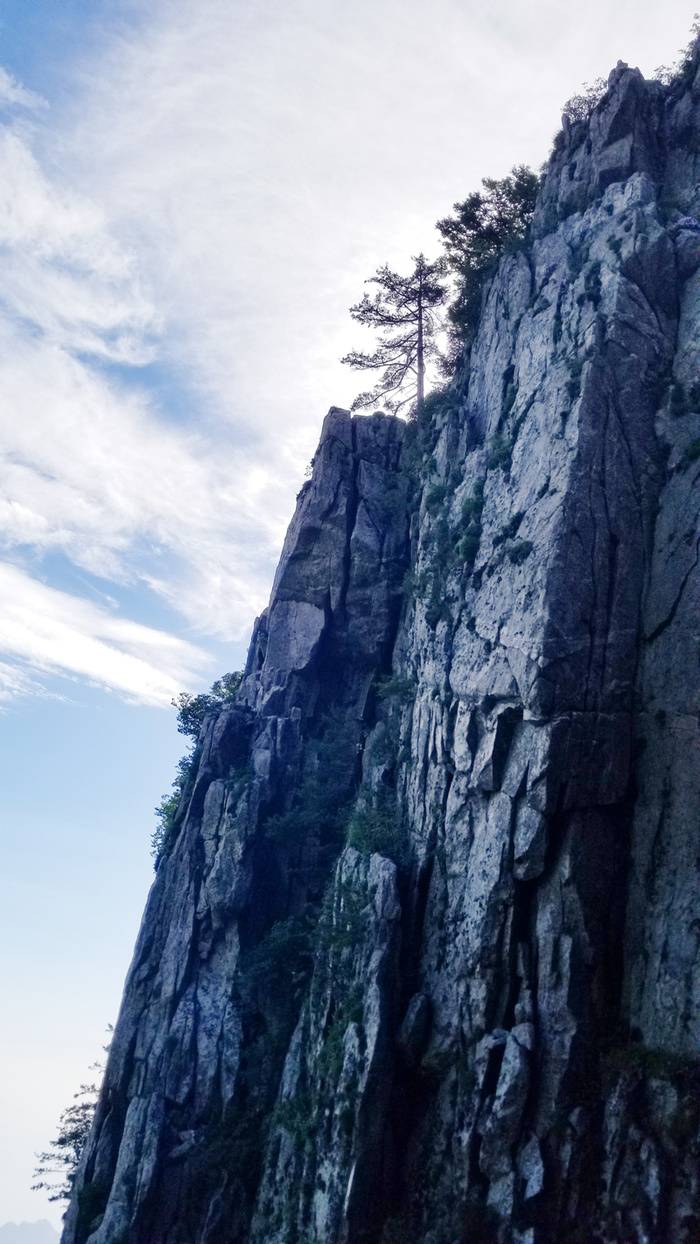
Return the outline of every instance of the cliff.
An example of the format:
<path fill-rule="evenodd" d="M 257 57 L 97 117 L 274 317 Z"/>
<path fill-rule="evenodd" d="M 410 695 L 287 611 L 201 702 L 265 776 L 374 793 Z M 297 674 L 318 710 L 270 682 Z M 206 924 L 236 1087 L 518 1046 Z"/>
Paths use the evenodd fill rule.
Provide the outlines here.
<path fill-rule="evenodd" d="M 700 985 L 698 860 L 700 856 L 699 437 L 700 71 L 666 88 L 619 64 L 590 120 L 565 126 L 546 170 L 529 243 L 503 260 L 484 292 L 477 334 L 455 380 L 414 423 L 331 410 L 285 543 L 268 610 L 257 622 L 238 700 L 205 720 L 192 776 L 179 803 L 177 844 L 158 869 L 130 970 L 97 1113 L 64 1231 L 63 1244 L 487 1244 L 697 1243 L 700 1231 Z"/>

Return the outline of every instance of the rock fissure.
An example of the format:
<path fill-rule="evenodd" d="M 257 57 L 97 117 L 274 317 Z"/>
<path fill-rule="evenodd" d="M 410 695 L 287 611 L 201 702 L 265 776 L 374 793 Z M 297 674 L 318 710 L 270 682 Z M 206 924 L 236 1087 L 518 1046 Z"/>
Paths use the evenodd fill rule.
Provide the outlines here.
<path fill-rule="evenodd" d="M 126 988 L 101 1097 L 65 1227 L 64 1244 L 588 1244 L 696 1244 L 700 1210 L 698 862 L 700 855 L 700 686 L 697 480 L 691 475 L 697 299 L 687 294 L 698 267 L 672 218 L 700 213 L 700 149 L 681 138 L 698 93 L 694 78 L 666 89 L 619 64 L 589 122 L 569 124 L 555 142 L 524 252 L 505 256 L 484 289 L 474 338 L 451 385 L 411 423 L 331 409 L 285 542 L 268 607 L 255 624 L 245 676 L 235 702 L 207 719 L 177 817 L 178 841 L 158 869 Z M 658 439 L 671 443 L 680 468 L 667 471 Z"/>

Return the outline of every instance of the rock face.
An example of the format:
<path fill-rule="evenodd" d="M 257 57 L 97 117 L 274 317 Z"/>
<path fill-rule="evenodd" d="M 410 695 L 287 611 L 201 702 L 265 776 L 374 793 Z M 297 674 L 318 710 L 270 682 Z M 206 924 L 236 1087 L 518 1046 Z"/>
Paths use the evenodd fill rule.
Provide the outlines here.
<path fill-rule="evenodd" d="M 700 74 L 665 88 L 620 64 L 590 121 L 566 126 L 549 161 L 528 247 L 504 259 L 484 293 L 479 326 L 463 370 L 415 424 L 331 410 L 286 540 L 268 611 L 256 623 L 244 682 L 235 703 L 206 719 L 178 816 L 178 841 L 157 872 L 125 991 L 100 1101 L 65 1228 L 63 1244 L 485 1244 L 696 1244 L 700 1234 L 700 925 L 699 368 Z"/>

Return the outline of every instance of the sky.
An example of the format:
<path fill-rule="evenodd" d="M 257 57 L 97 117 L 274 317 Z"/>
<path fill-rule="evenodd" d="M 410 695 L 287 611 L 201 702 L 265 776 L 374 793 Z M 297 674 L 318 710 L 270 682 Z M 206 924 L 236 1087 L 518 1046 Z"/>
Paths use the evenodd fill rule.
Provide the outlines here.
<path fill-rule="evenodd" d="M 113 1022 L 152 871 L 149 848 L 154 806 L 169 787 L 183 746 L 169 702 L 180 690 L 203 690 L 222 673 L 241 667 L 253 619 L 265 605 L 285 530 L 329 405 L 348 406 L 366 381 L 338 362 L 343 353 L 372 344 L 347 313 L 379 264 L 408 272 L 411 255 L 439 253 L 434 223 L 487 177 L 546 160 L 565 99 L 624 59 L 649 76 L 688 43 L 693 7 L 671 0 L 590 0 L 586 6 L 540 0 L 175 0 L 0 0 L 0 920 L 2 924 L 0 1054 L 0 1222 L 48 1218 L 58 1227 L 61 1208 L 30 1189 L 35 1151 L 45 1148 Z"/>

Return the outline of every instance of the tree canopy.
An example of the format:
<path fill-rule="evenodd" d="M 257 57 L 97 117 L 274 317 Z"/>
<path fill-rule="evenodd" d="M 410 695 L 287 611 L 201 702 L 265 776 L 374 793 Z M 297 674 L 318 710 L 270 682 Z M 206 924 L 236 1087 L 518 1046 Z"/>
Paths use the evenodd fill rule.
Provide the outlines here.
<path fill-rule="evenodd" d="M 446 272 L 444 259 L 430 264 L 422 253 L 411 258 L 415 266 L 409 276 L 404 277 L 390 270 L 387 265 L 381 266 L 367 283 L 379 286 L 373 299 L 366 292 L 360 303 L 350 308 L 350 315 L 359 323 L 379 330 L 378 344 L 372 354 L 353 350 L 340 361 L 357 370 L 384 370 L 380 380 L 373 390 L 361 393 L 352 404 L 353 410 L 380 402 L 394 413 L 416 402 L 419 407 L 424 399 L 425 361 L 439 353 L 435 339 L 441 323 L 436 310 L 447 301 L 448 288 L 440 279 Z"/>
<path fill-rule="evenodd" d="M 32 1190 L 42 1190 L 47 1192 L 49 1201 L 69 1201 L 83 1150 L 89 1135 L 99 1092 L 98 1083 L 82 1084 L 74 1096 L 74 1103 L 63 1110 L 60 1117 L 57 1136 L 50 1144 L 49 1150 L 36 1154 L 39 1164 L 35 1170 Z M 100 1073 L 100 1078 L 105 1070 L 106 1060 L 98 1060 L 88 1069 Z M 111 1042 L 112 1024 L 107 1029 Z M 105 1054 L 109 1049 L 109 1043 L 104 1048 Z"/>
<path fill-rule="evenodd" d="M 243 673 L 239 671 L 226 674 L 213 683 L 209 693 L 192 694 L 187 692 L 182 692 L 170 702 L 178 711 L 177 715 L 179 732 L 196 739 L 206 714 L 222 706 L 229 700 L 234 698 L 241 684 Z"/>
<path fill-rule="evenodd" d="M 493 271 L 502 254 L 525 238 L 536 202 L 539 185 L 538 176 L 525 165 L 514 167 L 504 179 L 482 178 L 483 191 L 473 191 L 463 202 L 454 204 L 455 215 L 439 219 L 436 226 L 442 237 L 448 265 L 457 273 L 459 282 L 457 296 L 450 308 L 450 319 L 459 336 L 465 336 L 473 326 L 479 307 L 480 294 L 484 279 Z"/>

